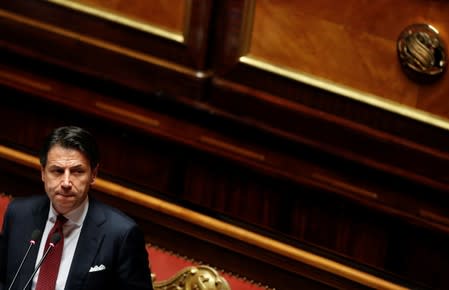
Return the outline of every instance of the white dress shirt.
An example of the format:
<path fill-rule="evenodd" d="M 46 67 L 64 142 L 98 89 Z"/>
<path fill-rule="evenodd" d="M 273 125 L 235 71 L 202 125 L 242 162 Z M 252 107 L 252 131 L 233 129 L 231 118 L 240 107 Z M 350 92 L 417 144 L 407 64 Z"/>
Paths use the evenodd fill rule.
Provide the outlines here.
<path fill-rule="evenodd" d="M 77 244 L 85 217 L 87 213 L 89 202 L 87 197 L 84 202 L 76 209 L 64 215 L 69 220 L 63 225 L 64 242 L 64 246 L 56 284 L 55 290 L 62 290 L 64 289 Z M 46 224 L 40 245 L 35 267 L 42 258 L 47 237 L 50 231 L 54 226 L 58 213 L 56 212 L 51 204 Z M 31 290 L 35 290 L 36 285 L 39 274 L 39 270 L 34 277 Z"/>

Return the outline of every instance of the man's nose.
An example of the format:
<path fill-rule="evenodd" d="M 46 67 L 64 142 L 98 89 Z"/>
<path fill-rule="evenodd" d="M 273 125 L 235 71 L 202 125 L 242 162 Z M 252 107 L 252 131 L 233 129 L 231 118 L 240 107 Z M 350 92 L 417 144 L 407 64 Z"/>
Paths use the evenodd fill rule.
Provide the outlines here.
<path fill-rule="evenodd" d="M 63 176 L 62 185 L 61 183 L 62 187 L 66 188 L 71 187 L 72 183 L 71 182 L 71 176 L 69 171 L 66 171 Z"/>

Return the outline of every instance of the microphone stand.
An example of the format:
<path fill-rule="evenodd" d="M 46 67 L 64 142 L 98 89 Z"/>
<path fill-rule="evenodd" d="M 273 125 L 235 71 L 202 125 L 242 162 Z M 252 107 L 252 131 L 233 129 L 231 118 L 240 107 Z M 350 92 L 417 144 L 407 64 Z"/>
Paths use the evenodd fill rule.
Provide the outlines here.
<path fill-rule="evenodd" d="M 42 257 L 37 266 L 31 275 L 27 282 L 23 288 L 23 290 L 27 290 L 26 289 L 34 277 L 36 273 L 45 259 L 49 253 L 55 246 L 59 241 L 60 241 L 61 237 L 59 233 L 56 233 L 52 235 L 52 240 L 49 244 L 49 246 Z"/>
<path fill-rule="evenodd" d="M 34 230 L 32 234 L 32 238 L 29 243 L 29 245 L 25 254 L 18 268 L 8 289 L 9 290 L 11 290 L 17 278 L 30 251 L 33 246 L 35 245 L 37 239 L 38 240 L 40 238 L 41 232 L 40 230 Z"/>

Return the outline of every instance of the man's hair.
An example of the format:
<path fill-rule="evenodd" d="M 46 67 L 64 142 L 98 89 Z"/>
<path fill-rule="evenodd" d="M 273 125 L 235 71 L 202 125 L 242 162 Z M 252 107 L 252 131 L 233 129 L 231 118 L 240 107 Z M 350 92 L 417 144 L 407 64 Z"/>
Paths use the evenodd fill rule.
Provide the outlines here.
<path fill-rule="evenodd" d="M 40 163 L 42 167 L 46 167 L 48 153 L 53 146 L 58 145 L 64 148 L 77 150 L 84 154 L 89 161 L 91 166 L 91 168 L 95 168 L 99 163 L 99 150 L 95 138 L 91 134 L 91 133 L 79 127 L 73 126 L 65 126 L 54 129 L 46 138 L 40 152 Z"/>

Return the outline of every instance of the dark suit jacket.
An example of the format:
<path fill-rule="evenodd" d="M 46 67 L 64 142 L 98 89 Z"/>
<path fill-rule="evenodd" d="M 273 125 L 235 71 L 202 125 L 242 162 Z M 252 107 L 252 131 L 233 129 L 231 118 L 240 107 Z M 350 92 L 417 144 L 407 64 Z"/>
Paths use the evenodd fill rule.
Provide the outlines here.
<path fill-rule="evenodd" d="M 94 199 L 90 198 L 88 211 L 79 238 L 66 284 L 66 290 L 85 290 L 89 289 L 96 290 L 106 289 L 111 290 L 152 289 L 151 276 L 143 235 L 134 221 L 122 213 Z M 16 198 L 10 203 L 5 216 L 3 233 L 0 239 L 0 289 L 7 290 L 29 245 L 32 233 L 35 229 L 39 229 L 43 232 L 48 214 L 50 202 L 46 195 L 26 198 Z M 39 246 L 38 242 L 31 250 L 15 283 L 14 289 L 22 289 L 33 272 Z M 105 270 L 91 272 L 90 268 L 95 266 L 105 265 Z"/>

